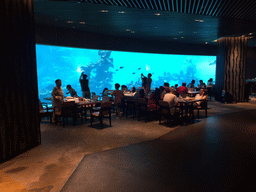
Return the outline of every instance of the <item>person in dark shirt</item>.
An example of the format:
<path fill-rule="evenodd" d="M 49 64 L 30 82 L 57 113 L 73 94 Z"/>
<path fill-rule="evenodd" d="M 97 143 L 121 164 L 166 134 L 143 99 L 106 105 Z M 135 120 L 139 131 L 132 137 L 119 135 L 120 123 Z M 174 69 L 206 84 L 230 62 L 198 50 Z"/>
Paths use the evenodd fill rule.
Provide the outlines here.
<path fill-rule="evenodd" d="M 67 85 L 66 87 L 69 92 L 65 93 L 68 94 L 70 93 L 71 95 L 71 97 L 77 97 L 77 92 L 70 86 L 72 85 Z"/>
<path fill-rule="evenodd" d="M 79 80 L 81 87 L 83 95 L 83 99 L 84 98 L 90 99 L 90 90 L 88 84 L 89 84 L 89 80 L 85 78 L 87 78 L 87 75 L 82 72 Z"/>
<path fill-rule="evenodd" d="M 195 85 L 195 80 L 194 79 L 190 82 L 192 83 L 189 83 L 187 87 L 190 88 L 195 88 L 194 83 Z"/>

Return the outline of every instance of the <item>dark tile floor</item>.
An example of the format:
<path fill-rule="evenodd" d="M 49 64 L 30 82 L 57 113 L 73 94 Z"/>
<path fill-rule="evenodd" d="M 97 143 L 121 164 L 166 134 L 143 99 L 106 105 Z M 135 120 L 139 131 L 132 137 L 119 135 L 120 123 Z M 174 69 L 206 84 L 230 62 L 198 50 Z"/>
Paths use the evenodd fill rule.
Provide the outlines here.
<path fill-rule="evenodd" d="M 84 156 L 82 160 L 61 191 L 63 192 L 78 191 L 147 191 L 205 191 L 209 192 L 239 191 L 256 191 L 256 184 L 253 179 L 256 172 L 256 110 L 247 110 L 222 115 L 209 117 L 200 122 L 191 125 L 183 126 L 157 139 L 89 155 Z"/>

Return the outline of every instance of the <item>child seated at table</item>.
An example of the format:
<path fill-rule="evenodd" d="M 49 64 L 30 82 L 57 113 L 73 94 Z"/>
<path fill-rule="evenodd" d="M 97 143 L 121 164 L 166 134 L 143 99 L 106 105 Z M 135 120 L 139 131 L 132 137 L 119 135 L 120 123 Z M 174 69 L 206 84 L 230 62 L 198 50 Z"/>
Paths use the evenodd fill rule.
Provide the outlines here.
<path fill-rule="evenodd" d="M 200 89 L 200 93 L 195 96 L 195 100 L 207 100 L 207 96 L 205 90 L 204 89 Z M 198 102 L 194 102 L 194 106 L 196 106 L 200 105 L 202 101 L 196 101 Z"/>

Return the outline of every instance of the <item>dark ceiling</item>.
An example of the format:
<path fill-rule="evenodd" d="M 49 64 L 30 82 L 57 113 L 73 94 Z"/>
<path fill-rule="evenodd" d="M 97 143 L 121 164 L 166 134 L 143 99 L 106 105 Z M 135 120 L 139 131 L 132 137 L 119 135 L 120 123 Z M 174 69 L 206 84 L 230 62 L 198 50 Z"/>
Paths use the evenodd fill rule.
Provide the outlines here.
<path fill-rule="evenodd" d="M 132 37 L 151 40 L 161 40 L 171 42 L 182 42 L 186 43 L 216 45 L 215 40 L 223 37 L 234 36 L 240 36 L 244 35 L 249 37 L 248 47 L 256 47 L 256 1 L 254 0 L 160 0 L 68 0 L 64 1 L 52 0 L 53 1 L 34 0 L 35 22 L 37 27 L 42 25 L 65 28 L 85 32 L 109 35 L 123 37 Z"/>

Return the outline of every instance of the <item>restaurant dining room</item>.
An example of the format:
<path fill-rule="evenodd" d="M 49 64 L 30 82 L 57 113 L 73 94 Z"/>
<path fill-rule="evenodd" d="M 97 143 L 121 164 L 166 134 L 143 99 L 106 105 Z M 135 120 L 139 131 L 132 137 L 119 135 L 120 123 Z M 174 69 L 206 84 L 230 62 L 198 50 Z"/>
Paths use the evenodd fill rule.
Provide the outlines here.
<path fill-rule="evenodd" d="M 129 191 L 256 191 L 256 186 L 252 176 L 256 168 L 255 161 L 256 140 L 255 136 L 256 124 L 256 24 L 256 2 L 251 0 L 224 1 L 218 0 L 162 0 L 152 1 L 138 0 L 134 1 L 126 0 L 48 0 L 5 0 L 0 2 L 2 33 L 1 40 L 4 50 L 0 52 L 2 59 L 0 93 L 0 191 L 7 192 L 30 192 Z"/>

